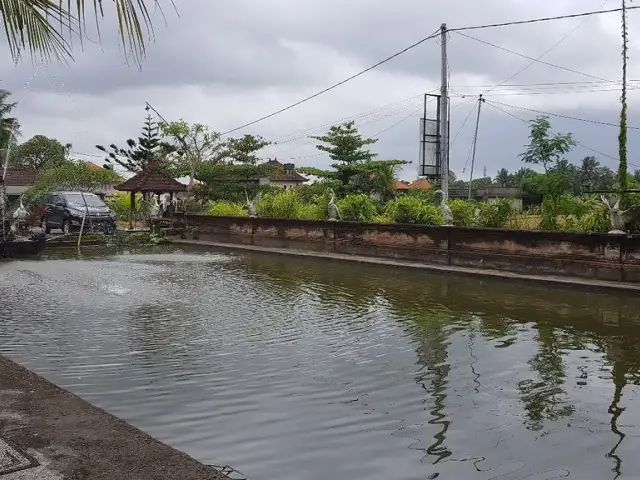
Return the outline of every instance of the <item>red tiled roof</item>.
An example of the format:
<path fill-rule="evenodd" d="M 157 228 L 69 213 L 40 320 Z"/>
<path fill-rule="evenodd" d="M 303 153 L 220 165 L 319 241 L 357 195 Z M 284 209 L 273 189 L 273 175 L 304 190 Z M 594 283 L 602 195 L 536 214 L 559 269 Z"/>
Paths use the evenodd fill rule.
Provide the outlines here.
<path fill-rule="evenodd" d="M 35 185 L 38 172 L 37 170 L 15 169 L 8 168 L 6 173 L 5 182 L 5 186 L 31 186 Z"/>
<path fill-rule="evenodd" d="M 104 167 L 95 163 L 91 162 L 86 162 L 87 166 L 91 169 L 98 169 L 103 170 L 104 168 Z M 118 174 L 118 178 L 121 183 L 123 180 L 123 178 L 119 175 Z"/>
<path fill-rule="evenodd" d="M 119 191 L 149 192 L 162 193 L 182 192 L 186 191 L 187 186 L 181 183 L 159 170 L 155 160 L 151 160 L 143 170 L 128 180 L 116 186 L 115 189 Z"/>
<path fill-rule="evenodd" d="M 431 184 L 428 180 L 424 179 L 420 179 L 416 180 L 410 184 L 409 188 L 414 189 L 420 189 L 427 190 L 431 188 L 432 186 Z"/>

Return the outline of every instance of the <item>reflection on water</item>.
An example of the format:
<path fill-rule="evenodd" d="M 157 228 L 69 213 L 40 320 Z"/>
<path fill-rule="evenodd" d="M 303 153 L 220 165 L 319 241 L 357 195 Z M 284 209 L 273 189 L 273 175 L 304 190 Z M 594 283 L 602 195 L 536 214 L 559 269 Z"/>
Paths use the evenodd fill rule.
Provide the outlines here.
<path fill-rule="evenodd" d="M 3 312 L 0 318 L 0 352 L 204 462 L 230 464 L 253 479 L 289 480 L 339 478 L 370 480 L 465 479 L 536 480 L 568 477 L 590 480 L 640 477 L 640 461 L 637 457 L 640 369 L 640 298 L 482 280 L 401 269 L 248 253 L 206 253 L 157 248 L 150 251 L 118 252 L 83 251 L 82 258 L 59 254 L 37 260 L 0 263 L 0 288 Z"/>

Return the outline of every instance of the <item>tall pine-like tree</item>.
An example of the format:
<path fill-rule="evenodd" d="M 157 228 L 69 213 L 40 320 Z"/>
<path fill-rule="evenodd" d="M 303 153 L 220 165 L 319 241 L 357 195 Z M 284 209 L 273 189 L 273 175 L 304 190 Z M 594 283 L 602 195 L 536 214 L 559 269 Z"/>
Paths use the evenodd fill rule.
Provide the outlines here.
<path fill-rule="evenodd" d="M 394 173 L 397 167 L 409 162 L 398 160 L 389 160 L 377 161 L 373 159 L 378 155 L 370 151 L 367 147 L 377 142 L 377 139 L 363 137 L 359 132 L 353 120 L 339 125 L 332 126 L 325 135 L 309 137 L 322 142 L 315 147 L 322 152 L 326 152 L 331 159 L 336 162 L 331 165 L 333 170 L 326 171 L 310 167 L 300 168 L 300 172 L 317 176 L 327 179 L 340 181 L 343 186 L 349 186 L 356 190 L 378 190 L 380 186 L 371 184 L 371 179 L 391 178 L 382 190 L 387 190 L 389 185 L 395 186 Z"/>
<path fill-rule="evenodd" d="M 127 148 L 121 148 L 114 144 L 109 145 L 110 151 L 102 145 L 96 145 L 96 148 L 108 154 L 107 155 L 105 168 L 113 170 L 114 164 L 117 164 L 126 169 L 127 171 L 136 173 L 145 168 L 150 160 L 155 160 L 161 163 L 168 154 L 176 150 L 176 148 L 163 141 L 161 136 L 159 127 L 149 114 L 145 120 L 142 130 L 142 134 L 138 137 L 137 141 L 132 139 L 126 140 Z"/>

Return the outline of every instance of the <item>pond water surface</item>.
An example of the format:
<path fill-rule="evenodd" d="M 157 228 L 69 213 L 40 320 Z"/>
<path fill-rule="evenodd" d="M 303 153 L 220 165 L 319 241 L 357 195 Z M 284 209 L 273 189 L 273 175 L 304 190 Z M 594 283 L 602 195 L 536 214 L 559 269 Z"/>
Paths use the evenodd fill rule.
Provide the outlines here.
<path fill-rule="evenodd" d="M 48 253 L 38 259 L 0 262 L 0 352 L 204 463 L 229 464 L 253 480 L 389 480 L 462 479 L 537 480 L 567 477 L 586 480 L 640 477 L 640 300 L 633 297 L 422 272 L 404 269 L 252 253 L 208 252 L 160 248 L 131 252 Z"/>

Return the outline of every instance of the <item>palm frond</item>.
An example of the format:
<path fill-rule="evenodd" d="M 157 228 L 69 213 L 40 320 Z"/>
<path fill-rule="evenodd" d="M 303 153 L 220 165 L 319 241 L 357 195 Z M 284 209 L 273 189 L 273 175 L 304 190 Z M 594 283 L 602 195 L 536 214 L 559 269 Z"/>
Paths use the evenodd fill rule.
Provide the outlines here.
<path fill-rule="evenodd" d="M 60 60 L 71 57 L 70 50 L 61 30 L 55 27 L 55 23 L 73 30 L 73 18 L 66 12 L 53 0 L 0 0 L 0 12 L 11 55 L 14 61 L 18 61 L 25 50 L 29 50 L 33 56 L 39 55 L 43 61 L 53 58 Z"/>
<path fill-rule="evenodd" d="M 61 60 L 72 59 L 71 47 L 65 35 L 78 36 L 81 42 L 86 34 L 87 3 L 91 1 L 97 30 L 100 36 L 100 24 L 105 15 L 102 0 L 0 0 L 0 10 L 13 61 L 18 61 L 25 50 L 30 50 L 32 57 L 37 55 L 46 60 L 52 59 Z M 154 33 L 151 14 L 147 5 L 152 2 L 156 9 L 164 16 L 159 0 L 113 0 L 118 23 L 119 36 L 126 58 L 132 58 L 138 67 L 146 53 L 146 43 L 153 39 Z M 175 8 L 173 0 L 167 0 Z"/>

